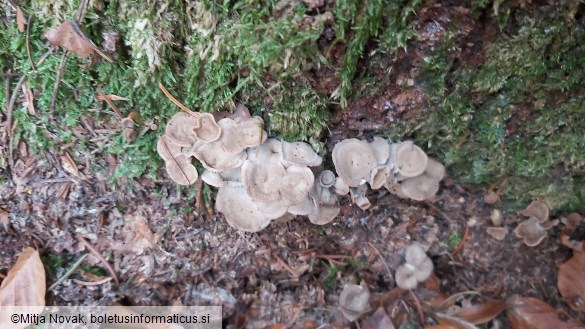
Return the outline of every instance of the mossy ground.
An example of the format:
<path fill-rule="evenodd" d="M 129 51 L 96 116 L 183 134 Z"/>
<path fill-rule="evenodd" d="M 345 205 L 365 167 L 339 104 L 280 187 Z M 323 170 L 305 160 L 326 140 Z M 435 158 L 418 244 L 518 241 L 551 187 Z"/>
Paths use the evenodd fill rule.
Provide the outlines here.
<path fill-rule="evenodd" d="M 49 112 L 56 72 L 63 51 L 58 48 L 33 70 L 26 49 L 26 33 L 18 32 L 14 16 L 9 16 L 0 32 L 0 55 L 4 71 L 26 75 L 39 115 L 30 115 L 20 100 L 14 109 L 13 122 L 17 122 L 13 146 L 22 140 L 35 150 L 57 150 L 72 142 L 79 153 L 99 149 L 99 153 L 118 155 L 120 163 L 110 179 L 133 178 L 146 174 L 155 177 L 162 162 L 156 154 L 156 141 L 168 119 L 179 110 L 157 89 L 161 82 L 189 107 L 202 111 L 230 109 L 240 102 L 265 119 L 269 134 L 289 140 L 305 140 L 320 149 L 331 113 L 383 86 L 386 76 L 379 73 L 394 71 L 382 58 L 410 49 L 417 44 L 417 10 L 426 5 L 420 1 L 363 1 L 344 0 L 315 7 L 309 2 L 268 1 L 206 1 L 187 4 L 181 1 L 92 1 L 80 27 L 98 45 L 104 45 L 104 33 L 115 32 L 120 36 L 113 64 L 99 59 L 84 59 L 71 54 L 64 69 L 54 112 Z M 498 26 L 494 39 L 485 42 L 485 61 L 479 64 L 459 60 L 465 40 L 457 38 L 458 24 L 446 25 L 445 35 L 423 59 L 420 76 L 416 80 L 428 93 L 428 113 L 400 122 L 395 131 L 378 133 L 405 138 L 413 138 L 447 166 L 452 177 L 461 182 L 482 186 L 495 186 L 506 180 L 502 197 L 516 207 L 535 198 L 543 199 L 556 209 L 585 210 L 585 144 L 583 107 L 585 33 L 578 5 L 572 3 L 554 8 L 531 5 L 516 7 L 506 1 L 465 7 L 476 24 Z M 98 87 L 106 93 L 126 97 L 130 101 L 119 104 L 124 114 L 136 109 L 144 118 L 157 124 L 158 129 L 142 135 L 133 143 L 127 143 L 118 131 L 109 135 L 106 143 L 98 145 L 73 133 L 83 117 L 90 117 L 101 125 L 111 126 L 115 119 L 106 105 L 94 101 Z M 48 49 L 42 35 L 63 20 L 73 18 L 80 2 L 23 1 L 18 3 L 27 16 L 33 15 L 30 36 L 31 59 L 36 62 Z M 327 93 L 315 83 L 323 66 L 334 71 L 336 87 Z M 17 77 L 0 92 L 0 102 L 7 104 Z M 342 49 L 338 58 L 328 52 L 333 49 Z M 15 11 L 6 3 L 7 12 Z M 106 167 L 92 169 L 107 172 Z"/>

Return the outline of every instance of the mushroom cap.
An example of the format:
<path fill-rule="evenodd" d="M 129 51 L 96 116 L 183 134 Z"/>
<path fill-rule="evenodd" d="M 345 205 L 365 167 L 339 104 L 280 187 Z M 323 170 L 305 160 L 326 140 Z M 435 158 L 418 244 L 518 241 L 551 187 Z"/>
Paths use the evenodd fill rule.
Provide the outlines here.
<path fill-rule="evenodd" d="M 437 192 L 439 188 L 439 182 L 425 174 L 423 174 L 418 176 L 410 178 L 402 182 L 399 189 L 398 193 L 399 197 L 401 194 L 409 198 L 414 200 L 421 201 L 426 200 L 434 196 Z"/>
<path fill-rule="evenodd" d="M 536 217 L 530 217 L 528 220 L 523 222 L 518 225 L 514 231 L 515 235 L 520 238 L 523 238 L 524 242 L 527 246 L 534 247 L 541 243 L 547 235 L 546 230 L 540 223 Z"/>
<path fill-rule="evenodd" d="M 282 178 L 286 175 L 286 171 L 284 167 L 280 162 L 279 156 L 275 154 L 269 156 L 269 153 L 260 151 L 259 154 L 260 158 L 256 160 L 246 160 L 242 166 L 242 181 L 245 187 L 246 192 L 252 200 L 259 201 L 276 201 L 280 200 L 281 196 L 279 192 Z M 254 155 L 249 156 L 254 158 Z"/>
<path fill-rule="evenodd" d="M 157 151 L 160 156 L 166 161 L 171 161 L 175 157 L 182 153 L 179 145 L 172 143 L 166 135 L 162 135 L 158 140 L 157 145 Z"/>
<path fill-rule="evenodd" d="M 232 114 L 229 115 L 229 119 L 230 118 L 236 122 L 236 123 L 249 118 L 251 117 L 249 110 L 246 106 L 242 104 L 238 104 Z"/>
<path fill-rule="evenodd" d="M 405 290 L 415 289 L 418 283 L 417 274 L 417 270 L 414 265 L 407 263 L 403 263 L 396 271 L 395 276 L 395 280 L 398 287 Z"/>
<path fill-rule="evenodd" d="M 407 177 L 414 177 L 419 175 L 423 173 L 427 167 L 428 161 L 428 157 L 424 151 L 419 147 L 415 145 L 412 141 L 406 141 L 399 144 L 396 150 L 396 163 L 398 167 L 398 172 L 403 175 Z"/>
<path fill-rule="evenodd" d="M 444 165 L 437 161 L 433 159 L 429 158 L 427 164 L 427 166 L 424 172 L 424 173 L 430 177 L 439 181 L 443 179 L 445 175 L 445 169 Z"/>
<path fill-rule="evenodd" d="M 223 150 L 232 153 L 239 153 L 246 149 L 246 148 L 256 146 L 267 140 L 267 134 L 263 129 L 263 121 L 260 117 L 254 116 L 255 117 L 250 117 L 237 122 L 230 118 L 221 119 L 218 123 L 222 130 L 222 134 L 220 138 L 220 145 Z M 259 136 L 261 132 L 263 136 Z"/>
<path fill-rule="evenodd" d="M 165 134 L 171 142 L 177 145 L 184 147 L 189 147 L 196 141 L 196 137 L 193 132 L 193 129 L 200 126 L 200 122 L 198 117 L 195 117 L 184 112 L 179 112 L 174 115 L 169 121 L 166 126 Z"/>
<path fill-rule="evenodd" d="M 488 227 L 486 230 L 486 231 L 490 236 L 499 241 L 500 241 L 504 240 L 508 232 L 506 227 Z"/>
<path fill-rule="evenodd" d="M 319 185 L 323 187 L 328 188 L 332 187 L 335 183 L 336 179 L 335 175 L 332 171 L 328 170 L 323 170 L 319 175 L 317 181 Z"/>
<path fill-rule="evenodd" d="M 192 128 L 193 134 L 199 139 L 206 142 L 213 142 L 218 140 L 222 134 L 222 130 L 215 120 L 213 114 L 209 113 L 201 113 L 199 116 L 199 125 Z"/>
<path fill-rule="evenodd" d="M 387 139 L 382 138 L 378 137 L 374 137 L 373 141 L 369 143 L 374 152 L 376 159 L 378 165 L 384 165 L 388 160 L 390 156 L 390 144 Z"/>
<path fill-rule="evenodd" d="M 372 170 L 370 180 L 369 178 L 369 183 L 372 189 L 378 189 L 384 186 L 388 178 L 391 174 L 391 169 L 387 166 L 378 166 Z"/>
<path fill-rule="evenodd" d="M 261 213 L 271 220 L 276 219 L 282 216 L 287 213 L 288 206 L 279 201 L 263 202 L 258 202 L 254 201 L 258 207 Z"/>
<path fill-rule="evenodd" d="M 281 179 L 279 186 L 280 194 L 282 198 L 282 202 L 287 205 L 295 205 L 303 202 L 307 197 L 315 182 L 315 179 L 312 171 L 307 167 L 295 166 L 286 167 L 286 174 Z"/>
<path fill-rule="evenodd" d="M 322 204 L 315 207 L 313 211 L 307 215 L 311 223 L 318 225 L 324 225 L 329 223 L 335 219 L 341 210 L 339 206 L 333 205 Z"/>
<path fill-rule="evenodd" d="M 318 166 L 322 163 L 322 159 L 313 149 L 310 145 L 304 142 L 297 142 L 289 143 L 291 142 L 282 141 L 282 159 L 285 166 L 294 165 L 313 167 Z"/>
<path fill-rule="evenodd" d="M 218 187 L 218 188 L 223 186 L 224 185 L 224 181 L 220 175 L 216 172 L 209 170 L 205 170 L 201 175 L 201 180 L 207 184 L 211 186 Z"/>
<path fill-rule="evenodd" d="M 413 243 L 413 244 L 408 247 L 407 247 L 405 255 L 406 262 L 413 265 L 417 267 L 422 264 L 425 260 L 425 259 L 429 258 L 423 248 L 417 243 Z"/>
<path fill-rule="evenodd" d="M 357 139 L 345 139 L 339 143 L 337 143 L 333 149 L 332 157 L 337 173 L 349 187 L 356 187 L 360 185 L 362 181 L 370 178 L 371 171 L 376 165 L 376 158 L 374 152 L 368 143 Z"/>
<path fill-rule="evenodd" d="M 522 215 L 528 217 L 534 217 L 541 223 L 545 222 L 548 219 L 549 215 L 549 209 L 547 205 L 543 202 L 536 200 L 531 202 L 527 208 L 521 212 Z"/>
<path fill-rule="evenodd" d="M 261 212 L 256 203 L 255 204 L 246 193 L 243 187 L 233 187 L 225 185 L 218 190 L 215 207 L 217 211 L 221 212 L 224 216 L 229 225 L 240 231 L 249 232 L 257 232 L 269 225 L 271 220 Z"/>
<path fill-rule="evenodd" d="M 338 177 L 337 177 L 333 186 L 333 189 L 336 194 L 341 196 L 346 195 L 349 193 L 349 186 L 344 182 L 342 178 Z"/>
<path fill-rule="evenodd" d="M 173 159 L 166 162 L 166 168 L 167 172 L 172 180 L 181 185 L 189 185 L 193 184 L 197 181 L 198 175 L 197 169 L 193 165 L 190 160 L 192 159 L 183 154 L 179 154 Z"/>
<path fill-rule="evenodd" d="M 288 212 L 294 215 L 306 216 L 308 215 L 316 209 L 316 205 L 314 201 L 311 197 L 306 197 L 301 203 L 294 205 L 293 205 L 288 208 Z"/>
<path fill-rule="evenodd" d="M 339 300 L 339 308 L 342 314 L 350 321 L 355 321 L 370 307 L 369 302 L 370 294 L 369 290 L 366 285 L 346 284 L 343 289 L 340 295 Z"/>
<path fill-rule="evenodd" d="M 422 263 L 417 266 L 417 275 L 416 275 L 418 282 L 422 282 L 429 278 L 433 270 L 433 265 L 432 260 L 428 257 L 426 257 L 422 262 Z"/>
<path fill-rule="evenodd" d="M 245 152 L 235 153 L 230 153 L 223 150 L 219 145 L 220 141 L 211 142 L 207 143 L 198 141 L 188 154 L 192 154 L 201 162 L 204 167 L 218 171 L 224 171 L 239 167 L 243 164 L 246 159 L 247 155 Z"/>

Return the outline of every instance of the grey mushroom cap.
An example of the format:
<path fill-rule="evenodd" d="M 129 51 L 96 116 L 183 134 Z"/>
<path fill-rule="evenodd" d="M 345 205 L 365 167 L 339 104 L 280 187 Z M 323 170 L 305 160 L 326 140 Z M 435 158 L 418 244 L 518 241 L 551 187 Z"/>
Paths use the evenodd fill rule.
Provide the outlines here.
<path fill-rule="evenodd" d="M 413 244 L 406 248 L 405 258 L 407 262 L 413 265 L 418 266 L 424 262 L 428 257 L 426 253 L 422 247 L 417 243 L 413 243 Z"/>
<path fill-rule="evenodd" d="M 357 139 L 347 139 L 336 144 L 333 150 L 332 155 L 333 162 L 337 173 L 349 187 L 356 187 L 370 178 L 370 173 L 377 163 L 375 155 L 372 149 L 368 143 Z"/>
<path fill-rule="evenodd" d="M 427 167 L 428 162 L 428 158 L 425 152 L 421 148 L 417 146 L 411 141 L 406 141 L 399 144 L 396 150 L 396 163 L 398 167 L 398 172 L 403 175 L 407 177 L 414 177 L 419 175 L 423 173 Z"/>
<path fill-rule="evenodd" d="M 294 215 L 305 216 L 306 216 L 315 211 L 317 206 L 312 198 L 307 196 L 302 202 L 296 205 L 291 206 L 288 208 L 288 212 Z"/>
<path fill-rule="evenodd" d="M 429 158 L 428 160 L 427 167 L 424 172 L 426 175 L 436 180 L 441 181 L 445 176 L 445 169 L 444 165 L 437 161 L 433 159 Z"/>
<path fill-rule="evenodd" d="M 166 161 L 166 168 L 167 172 L 172 180 L 181 185 L 191 185 L 195 183 L 199 175 L 196 169 L 191 162 L 191 158 L 184 155 L 185 154 L 180 154 L 170 161 Z"/>
<path fill-rule="evenodd" d="M 289 205 L 295 205 L 303 202 L 303 201 L 307 196 L 315 183 L 315 179 L 312 171 L 307 167 L 295 166 L 286 167 L 286 174 L 281 179 L 279 186 L 280 195 L 284 204 Z"/>
<path fill-rule="evenodd" d="M 384 186 L 388 178 L 391 174 L 391 169 L 387 166 L 378 166 L 372 170 L 370 179 L 368 181 L 372 189 L 379 189 Z"/>
<path fill-rule="evenodd" d="M 192 129 L 200 126 L 200 122 L 198 117 L 193 116 L 183 112 L 179 112 L 172 117 L 166 125 L 165 134 L 172 143 L 184 147 L 190 147 L 197 139 Z"/>
<path fill-rule="evenodd" d="M 157 151 L 160 156 L 166 161 L 170 161 L 175 157 L 182 153 L 182 149 L 179 145 L 172 143 L 170 139 L 166 135 L 162 135 L 158 140 L 157 145 Z"/>
<path fill-rule="evenodd" d="M 261 151 L 260 156 L 266 156 L 266 158 L 260 158 L 256 160 L 246 160 L 242 166 L 242 181 L 245 187 L 246 192 L 252 200 L 265 202 L 268 201 L 276 201 L 280 200 L 281 196 L 279 192 L 281 180 L 286 174 L 286 170 L 281 163 L 278 155 L 270 155 Z"/>
<path fill-rule="evenodd" d="M 313 167 L 321 165 L 322 159 L 313 149 L 309 144 L 302 142 L 297 142 L 289 143 L 291 142 L 282 141 L 282 159 L 285 166 L 295 165 Z"/>
<path fill-rule="evenodd" d="M 388 160 L 390 156 L 390 144 L 387 139 L 378 137 L 374 137 L 373 141 L 369 143 L 373 150 L 375 155 L 376 159 L 378 165 L 384 165 Z"/>
<path fill-rule="evenodd" d="M 427 200 L 434 196 L 439 189 L 439 183 L 437 180 L 430 177 L 424 174 L 418 176 L 410 178 L 400 183 L 400 187 L 397 194 L 401 196 L 403 195 L 411 199 L 419 201 Z"/>
<path fill-rule="evenodd" d="M 346 195 L 349 193 L 349 186 L 344 182 L 342 178 L 338 177 L 337 177 L 333 186 L 333 189 L 336 194 L 341 196 Z"/>
<path fill-rule="evenodd" d="M 405 290 L 415 289 L 418 284 L 417 273 L 417 269 L 413 264 L 405 263 L 397 268 L 395 275 L 395 279 L 397 286 Z"/>
<path fill-rule="evenodd" d="M 186 153 L 189 154 L 193 154 L 201 163 L 205 167 L 217 171 L 225 171 L 239 167 L 243 164 L 247 157 L 246 152 L 241 152 L 236 154 L 224 151 L 219 145 L 219 141 L 211 142 L 207 143 L 199 141 Z"/>
<path fill-rule="evenodd" d="M 319 225 L 324 225 L 329 223 L 335 219 L 340 212 L 340 207 L 336 205 L 318 205 L 308 216 L 309 220 L 314 224 Z"/>
<path fill-rule="evenodd" d="M 371 205 L 370 201 L 368 200 L 366 196 L 365 196 L 368 188 L 366 184 L 361 184 L 363 185 L 360 185 L 356 188 L 350 188 L 350 194 L 352 202 L 357 205 L 360 209 L 364 210 L 368 209 Z"/>
<path fill-rule="evenodd" d="M 417 266 L 417 281 L 422 282 L 429 278 L 431 274 L 433 271 L 433 265 L 432 260 L 428 257 L 426 257 L 422 262 L 422 263 Z"/>
<path fill-rule="evenodd" d="M 545 222 L 548 219 L 549 215 L 549 209 L 547 205 L 543 202 L 536 200 L 531 202 L 527 208 L 521 212 L 522 215 L 528 217 L 534 217 L 541 223 Z"/>
<path fill-rule="evenodd" d="M 370 294 L 369 290 L 365 284 L 360 285 L 350 284 L 346 284 L 343 289 L 340 295 L 339 300 L 339 309 L 346 319 L 350 321 L 354 321 L 358 319 L 370 306 L 369 304 Z"/>
<path fill-rule="evenodd" d="M 263 129 L 263 120 L 259 117 L 253 116 L 237 122 L 229 118 L 221 119 L 218 123 L 222 129 L 222 133 L 219 144 L 221 148 L 227 152 L 234 153 L 238 153 L 243 151 L 249 147 L 254 147 L 266 141 L 267 137 L 267 133 Z"/>
<path fill-rule="evenodd" d="M 324 170 L 319 174 L 317 182 L 323 187 L 328 188 L 332 187 L 335 183 L 336 179 L 335 175 L 332 171 L 328 170 Z"/>
<path fill-rule="evenodd" d="M 246 232 L 257 232 L 269 225 L 271 219 L 261 212 L 257 205 L 247 194 L 243 188 L 233 187 L 227 185 L 220 188 L 217 194 L 216 203 L 215 205 L 216 209 L 224 215 L 228 224 L 238 230 Z"/>
<path fill-rule="evenodd" d="M 514 231 L 515 235 L 520 238 L 523 238 L 524 242 L 527 246 L 534 247 L 541 243 L 547 235 L 547 230 L 552 227 L 558 224 L 558 220 L 552 221 L 553 222 L 545 221 L 544 223 L 540 223 L 536 217 L 530 217 L 528 220 L 523 222 L 518 225 Z"/>
<path fill-rule="evenodd" d="M 209 170 L 205 170 L 201 175 L 201 180 L 207 184 L 211 186 L 218 187 L 218 188 L 223 186 L 225 182 L 219 174 L 219 173 Z"/>
<path fill-rule="evenodd" d="M 222 129 L 216 122 L 213 114 L 209 113 L 201 113 L 199 116 L 199 125 L 192 128 L 193 134 L 199 139 L 206 142 L 212 142 L 217 141 L 220 137 L 222 133 Z"/>

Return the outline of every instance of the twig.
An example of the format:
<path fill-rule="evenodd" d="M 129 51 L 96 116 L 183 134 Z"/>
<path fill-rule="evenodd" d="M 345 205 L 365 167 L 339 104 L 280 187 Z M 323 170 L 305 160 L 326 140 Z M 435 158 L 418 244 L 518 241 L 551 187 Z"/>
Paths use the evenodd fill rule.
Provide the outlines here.
<path fill-rule="evenodd" d="M 120 120 L 121 120 L 124 118 L 119 109 L 112 101 L 109 97 L 107 97 L 101 89 L 97 89 L 98 95 L 103 98 L 106 103 L 113 109 Z"/>
<path fill-rule="evenodd" d="M 70 268 L 69 270 L 54 283 L 48 288 L 48 290 L 52 290 L 66 280 L 80 265 L 83 261 L 88 255 L 89 254 L 85 254 L 79 258 Z"/>
<path fill-rule="evenodd" d="M 103 284 L 108 282 L 112 280 L 112 277 L 107 277 L 101 280 L 91 282 L 79 280 L 77 279 L 73 279 L 74 282 L 81 285 L 86 286 L 95 286 Z"/>
<path fill-rule="evenodd" d="M 389 275 L 389 278 L 393 278 L 392 274 L 388 265 L 385 260 L 382 256 L 378 249 L 370 242 L 367 243 L 373 248 L 373 250 L 377 253 L 386 269 Z"/>
<path fill-rule="evenodd" d="M 53 90 L 53 92 L 50 105 L 50 112 L 51 116 L 54 113 L 60 82 L 63 71 L 70 53 L 69 51 L 65 50 L 61 59 L 61 61 L 57 69 L 55 82 Z"/>
<path fill-rule="evenodd" d="M 420 318 L 422 326 L 423 325 L 424 325 L 426 321 L 425 322 L 424 316 L 420 302 L 417 297 L 413 292 L 412 290 L 409 290 L 410 297 L 411 297 L 414 303 Z"/>
<path fill-rule="evenodd" d="M 176 105 L 186 112 L 195 117 L 199 117 L 199 114 L 191 110 L 181 103 L 172 95 L 170 93 L 162 84 L 163 83 L 159 83 L 159 87 L 165 95 L 170 100 Z"/>
<path fill-rule="evenodd" d="M 296 271 L 291 268 L 288 264 L 277 255 L 274 255 L 274 256 L 277 260 L 292 276 L 296 278 L 300 277 L 300 274 Z"/>
<path fill-rule="evenodd" d="M 8 136 L 8 142 L 9 154 L 8 165 L 11 170 L 14 167 L 12 137 L 13 137 L 12 130 L 12 117 L 14 105 L 19 91 L 26 80 L 26 75 L 23 75 L 18 81 L 13 92 L 8 104 L 7 111 L 7 116 L 5 126 L 6 132 Z"/>
<path fill-rule="evenodd" d="M 30 44 L 30 26 L 32 22 L 32 18 L 33 16 L 32 11 L 29 15 L 27 22 L 26 33 L 26 49 L 31 68 L 34 72 L 36 69 L 34 62 L 32 58 L 32 54 Z"/>
<path fill-rule="evenodd" d="M 119 284 L 119 280 L 113 268 L 105 258 L 87 241 L 81 236 L 78 236 L 77 239 L 85 245 L 89 251 L 91 251 L 104 265 L 116 283 Z"/>

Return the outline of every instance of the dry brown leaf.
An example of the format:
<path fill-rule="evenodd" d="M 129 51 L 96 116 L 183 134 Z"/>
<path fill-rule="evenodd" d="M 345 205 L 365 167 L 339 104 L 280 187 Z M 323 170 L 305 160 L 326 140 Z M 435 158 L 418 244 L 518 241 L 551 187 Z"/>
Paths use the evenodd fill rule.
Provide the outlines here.
<path fill-rule="evenodd" d="M 362 328 L 365 329 L 396 329 L 383 307 L 379 307 L 374 313 L 365 319 Z"/>
<path fill-rule="evenodd" d="M 68 173 L 75 176 L 76 177 L 81 177 L 81 175 L 78 168 L 76 164 L 68 152 L 65 151 L 61 157 L 60 157 L 62 164 L 63 169 Z"/>
<path fill-rule="evenodd" d="M 18 29 L 21 33 L 25 31 L 26 20 L 23 13 L 21 9 L 17 5 L 16 10 L 16 20 Z"/>
<path fill-rule="evenodd" d="M 28 324 L 13 324 L 10 320 L 10 316 L 14 313 L 21 313 L 40 314 L 44 308 L 46 287 L 45 276 L 45 271 L 37 250 L 28 247 L 19 255 L 17 261 L 7 275 L 0 286 L 0 327 L 4 329 L 18 329 L 25 328 Z"/>
<path fill-rule="evenodd" d="M 60 46 L 82 57 L 89 57 L 94 51 L 94 47 L 88 39 L 78 33 L 76 28 L 71 21 L 64 21 L 59 27 L 52 29 L 45 33 L 45 37 L 50 41 L 53 46 Z"/>
<path fill-rule="evenodd" d="M 555 309 L 548 304 L 536 298 L 515 296 L 511 296 L 507 301 L 508 308 L 507 313 L 508 317 L 513 329 L 585 329 L 585 326 L 579 321 L 570 317 L 568 314 L 561 310 Z"/>
<path fill-rule="evenodd" d="M 560 293 L 565 301 L 574 311 L 585 312 L 585 252 L 574 252 L 573 257 L 559 267 L 557 285 Z"/>
<path fill-rule="evenodd" d="M 124 97 L 112 94 L 101 94 L 97 96 L 97 100 L 100 101 L 104 101 L 107 99 L 111 100 L 112 101 L 129 101 L 129 99 L 125 98 Z"/>
<path fill-rule="evenodd" d="M 9 217 L 9 213 L 5 210 L 6 209 L 0 208 L 0 223 L 2 223 L 7 232 L 10 232 L 11 230 Z"/>
<path fill-rule="evenodd" d="M 457 328 L 449 324 L 440 324 L 435 326 L 429 327 L 425 327 L 425 329 L 457 329 Z"/>
<path fill-rule="evenodd" d="M 33 94 L 31 90 L 26 82 L 25 81 L 22 85 L 22 89 L 24 96 L 26 105 L 28 109 L 29 114 L 36 116 L 37 114 L 36 110 L 34 106 L 34 101 Z"/>
<path fill-rule="evenodd" d="M 435 316 L 439 322 L 440 325 L 448 326 L 444 328 L 463 329 L 478 329 L 475 325 L 455 316 L 447 315 L 449 314 L 440 313 L 436 313 Z"/>
<path fill-rule="evenodd" d="M 468 304 L 463 306 L 456 316 L 470 323 L 475 324 L 480 324 L 485 323 L 493 319 L 506 309 L 507 305 L 504 301 L 489 301 L 482 304 Z"/>

